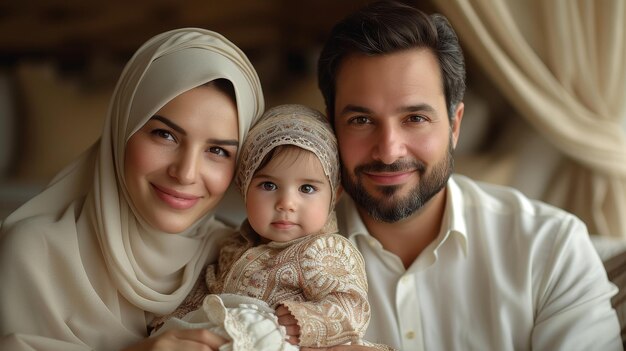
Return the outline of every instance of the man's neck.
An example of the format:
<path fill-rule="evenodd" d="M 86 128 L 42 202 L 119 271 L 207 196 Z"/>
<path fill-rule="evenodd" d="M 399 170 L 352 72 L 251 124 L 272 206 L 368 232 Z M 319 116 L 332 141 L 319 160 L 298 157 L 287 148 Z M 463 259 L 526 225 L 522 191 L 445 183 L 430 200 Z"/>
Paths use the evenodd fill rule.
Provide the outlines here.
<path fill-rule="evenodd" d="M 375 220 L 366 213 L 368 212 L 358 208 L 359 213 L 370 234 L 379 240 L 385 249 L 397 255 L 402 261 L 405 268 L 409 267 L 419 255 L 431 242 L 435 240 L 439 233 L 443 216 L 445 211 L 446 199 L 446 190 L 445 188 L 428 201 L 424 206 L 409 217 L 394 223 L 388 223 Z"/>

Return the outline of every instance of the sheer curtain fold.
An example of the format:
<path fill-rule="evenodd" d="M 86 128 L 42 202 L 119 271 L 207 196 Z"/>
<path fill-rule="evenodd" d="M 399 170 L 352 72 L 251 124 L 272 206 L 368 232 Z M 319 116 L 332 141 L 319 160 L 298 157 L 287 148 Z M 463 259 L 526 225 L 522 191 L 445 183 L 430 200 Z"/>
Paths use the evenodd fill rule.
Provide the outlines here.
<path fill-rule="evenodd" d="M 626 133 L 622 126 L 626 117 L 626 2 L 621 0 L 592 1 L 588 0 L 556 1 L 528 0 L 521 2 L 513 0 L 432 0 L 440 11 L 447 16 L 459 35 L 465 51 L 470 52 L 514 107 L 548 140 L 569 158 L 570 165 L 561 169 L 542 199 L 573 212 L 585 220 L 592 233 L 626 238 Z"/>

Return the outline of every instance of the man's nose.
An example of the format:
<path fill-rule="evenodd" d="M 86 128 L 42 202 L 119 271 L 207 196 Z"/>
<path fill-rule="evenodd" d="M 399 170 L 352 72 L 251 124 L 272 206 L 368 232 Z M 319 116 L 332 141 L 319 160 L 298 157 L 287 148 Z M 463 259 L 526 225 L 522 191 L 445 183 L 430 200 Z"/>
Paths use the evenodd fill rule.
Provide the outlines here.
<path fill-rule="evenodd" d="M 383 125 L 379 128 L 373 158 L 387 164 L 391 164 L 403 157 L 406 156 L 406 146 L 403 134 L 399 129 L 399 126 L 387 125 Z"/>

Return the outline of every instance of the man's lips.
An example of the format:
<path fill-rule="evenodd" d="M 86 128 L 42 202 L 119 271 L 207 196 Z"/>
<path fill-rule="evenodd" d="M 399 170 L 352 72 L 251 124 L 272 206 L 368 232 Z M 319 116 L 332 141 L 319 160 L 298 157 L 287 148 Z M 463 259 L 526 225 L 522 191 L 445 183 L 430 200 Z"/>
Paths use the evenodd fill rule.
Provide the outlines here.
<path fill-rule="evenodd" d="M 275 221 L 271 222 L 271 226 L 277 229 L 288 229 L 297 225 L 293 222 L 284 220 L 277 220 L 279 221 Z"/>
<path fill-rule="evenodd" d="M 198 201 L 201 197 L 176 191 L 175 190 L 162 187 L 152 184 L 156 194 L 161 200 L 174 209 L 178 209 L 182 210 L 190 208 L 194 206 Z"/>
<path fill-rule="evenodd" d="M 401 172 L 382 172 L 378 173 L 368 172 L 364 172 L 363 174 L 377 185 L 396 185 L 404 183 L 416 172 L 414 171 L 403 171 Z"/>

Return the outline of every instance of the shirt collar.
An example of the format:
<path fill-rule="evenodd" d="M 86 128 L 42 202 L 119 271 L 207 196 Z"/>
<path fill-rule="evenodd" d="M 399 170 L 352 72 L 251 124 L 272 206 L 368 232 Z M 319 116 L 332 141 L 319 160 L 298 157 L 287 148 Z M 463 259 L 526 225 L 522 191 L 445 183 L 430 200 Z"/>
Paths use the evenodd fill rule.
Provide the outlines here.
<path fill-rule="evenodd" d="M 440 246 L 450 238 L 454 238 L 461 246 L 466 257 L 467 255 L 468 238 L 467 235 L 467 225 L 464 216 L 464 201 L 462 192 L 459 186 L 454 179 L 454 176 L 450 176 L 446 186 L 447 190 L 446 208 L 444 214 L 441 231 L 435 242 L 437 243 L 433 249 L 435 255 Z M 337 211 L 344 220 L 341 224 L 340 232 L 345 234 L 350 241 L 355 242 L 357 236 L 361 235 L 371 242 L 374 238 L 370 235 L 357 210 L 356 206 L 350 196 L 344 195 L 340 200 L 337 206 Z"/>
<path fill-rule="evenodd" d="M 464 209 L 465 205 L 462 191 L 452 175 L 447 182 L 447 191 L 446 208 L 444 214 L 440 236 L 444 234 L 444 237 L 441 241 L 442 244 L 448 237 L 454 237 L 461 246 L 466 257 L 467 257 L 468 244 L 467 227 L 465 219 L 465 213 Z M 434 249 L 436 250 L 441 244 Z"/>

